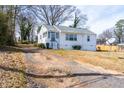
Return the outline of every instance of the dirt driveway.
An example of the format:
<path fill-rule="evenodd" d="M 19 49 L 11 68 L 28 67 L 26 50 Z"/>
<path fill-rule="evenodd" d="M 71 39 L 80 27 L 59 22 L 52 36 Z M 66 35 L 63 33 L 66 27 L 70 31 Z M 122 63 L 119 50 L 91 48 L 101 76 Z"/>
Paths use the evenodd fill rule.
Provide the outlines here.
<path fill-rule="evenodd" d="M 52 88 L 61 87 L 59 88 L 63 87 L 67 87 L 71 85 L 79 82 L 79 81 L 76 77 L 72 76 L 70 76 L 71 74 L 71 70 L 68 66 L 68 65 L 65 64 L 60 61 L 57 61 L 59 60 L 52 58 L 54 57 L 50 57 L 47 53 L 42 50 L 37 50 L 37 49 L 33 51 L 29 49 L 25 49 L 24 52 L 25 50 L 26 66 L 26 73 L 30 73 L 30 75 L 27 75 L 27 80 L 28 82 L 27 87 L 39 87 L 37 88 L 44 87 L 54 87 Z"/>
<path fill-rule="evenodd" d="M 104 70 L 99 71 L 99 69 L 95 68 L 93 68 L 90 66 L 76 62 L 73 60 L 66 59 L 60 56 L 51 54 L 46 50 L 40 50 L 36 49 L 32 50 L 28 49 L 25 49 L 26 67 L 26 72 L 31 74 L 28 77 L 27 75 L 27 80 L 28 82 L 27 87 L 55 87 L 53 88 L 60 87 L 60 88 L 67 87 L 80 87 L 78 88 L 85 87 L 92 88 L 96 87 L 100 88 L 105 87 L 110 88 L 119 87 L 117 88 L 124 87 L 124 78 L 123 74 L 117 73 L 110 73 Z"/>

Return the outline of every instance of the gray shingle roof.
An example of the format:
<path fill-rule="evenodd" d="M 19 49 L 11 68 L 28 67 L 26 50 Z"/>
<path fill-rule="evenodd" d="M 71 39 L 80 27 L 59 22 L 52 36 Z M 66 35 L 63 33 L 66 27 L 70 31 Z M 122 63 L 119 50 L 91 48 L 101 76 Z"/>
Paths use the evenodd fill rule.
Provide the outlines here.
<path fill-rule="evenodd" d="M 48 25 L 44 25 L 48 30 L 57 31 L 58 31 L 54 26 Z"/>
<path fill-rule="evenodd" d="M 56 26 L 44 25 L 48 30 L 57 31 L 59 31 L 67 33 L 76 33 L 89 34 L 95 34 L 95 33 L 85 28 L 75 28 L 63 26 Z"/>

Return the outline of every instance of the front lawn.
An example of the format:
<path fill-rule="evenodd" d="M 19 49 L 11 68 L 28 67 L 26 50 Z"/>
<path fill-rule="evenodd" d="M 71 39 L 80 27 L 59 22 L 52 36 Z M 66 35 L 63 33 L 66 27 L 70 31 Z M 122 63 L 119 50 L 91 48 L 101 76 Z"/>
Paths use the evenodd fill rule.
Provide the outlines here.
<path fill-rule="evenodd" d="M 26 81 L 25 76 L 23 72 L 25 69 L 24 60 L 24 56 L 22 52 L 16 51 L 16 49 L 14 50 L 10 50 L 12 51 L 8 50 L 10 49 L 0 48 L 0 87 L 5 88 L 15 87 L 13 88 L 22 87 L 26 87 Z"/>
<path fill-rule="evenodd" d="M 120 72 L 124 72 L 124 52 L 97 52 L 87 51 L 71 50 L 50 50 L 50 52 L 61 56 L 71 60 L 77 60 L 83 63 L 88 63 L 96 66 L 100 66 L 106 69 L 119 71 Z"/>

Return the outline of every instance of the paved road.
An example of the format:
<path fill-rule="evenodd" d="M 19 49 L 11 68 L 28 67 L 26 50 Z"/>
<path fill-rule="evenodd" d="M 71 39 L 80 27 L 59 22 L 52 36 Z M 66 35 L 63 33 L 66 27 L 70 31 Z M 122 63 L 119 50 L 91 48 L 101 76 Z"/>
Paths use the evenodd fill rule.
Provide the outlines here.
<path fill-rule="evenodd" d="M 123 76 L 117 75 L 117 76 L 113 74 L 105 73 L 100 72 L 102 71 L 93 70 L 88 67 L 73 61 L 74 62 L 65 62 L 65 66 L 66 64 L 71 70 L 72 76 L 77 77 L 80 81 L 80 83 L 76 83 L 72 85 L 66 87 L 80 87 L 95 88 L 124 88 L 124 76 L 122 75 Z M 34 60 L 33 59 L 33 53 L 27 53 L 29 52 L 28 50 L 26 54 L 25 52 L 26 56 L 26 57 L 28 61 L 34 63 L 38 63 Z M 58 57 L 54 56 L 52 57 L 54 57 L 60 61 L 63 62 L 63 58 Z M 39 87 L 46 87 L 44 86 L 38 86 L 37 84 L 33 83 L 35 88 L 36 86 Z M 29 86 L 29 87 L 33 87 L 33 86 Z M 45 54 L 47 55 L 46 52 Z"/>

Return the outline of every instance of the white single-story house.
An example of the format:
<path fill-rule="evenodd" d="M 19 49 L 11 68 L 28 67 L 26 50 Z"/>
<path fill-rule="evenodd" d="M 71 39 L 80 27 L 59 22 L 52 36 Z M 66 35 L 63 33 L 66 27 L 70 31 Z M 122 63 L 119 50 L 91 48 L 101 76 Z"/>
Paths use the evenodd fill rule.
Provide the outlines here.
<path fill-rule="evenodd" d="M 54 26 L 46 25 L 42 25 L 42 26 L 39 32 L 38 33 L 38 44 L 42 43 L 50 48 L 57 49 L 73 49 L 72 45 L 73 46 L 81 46 L 81 50 L 88 50 L 95 51 L 96 49 L 96 34 L 92 32 L 85 28 L 83 29 L 79 28 L 75 28 L 63 26 Z"/>

